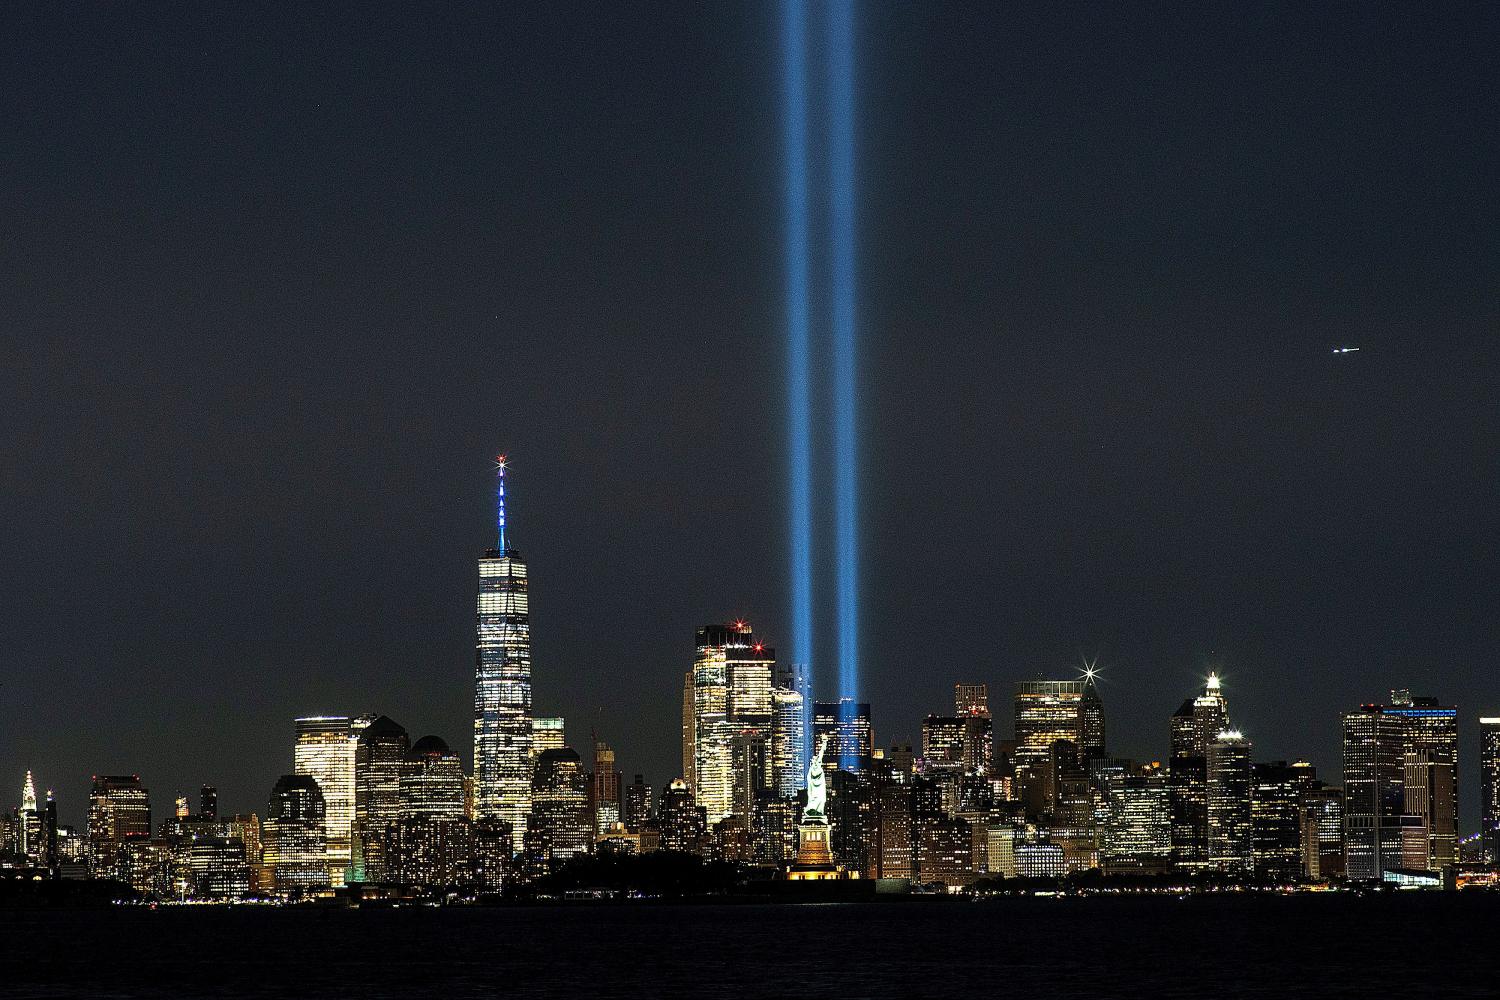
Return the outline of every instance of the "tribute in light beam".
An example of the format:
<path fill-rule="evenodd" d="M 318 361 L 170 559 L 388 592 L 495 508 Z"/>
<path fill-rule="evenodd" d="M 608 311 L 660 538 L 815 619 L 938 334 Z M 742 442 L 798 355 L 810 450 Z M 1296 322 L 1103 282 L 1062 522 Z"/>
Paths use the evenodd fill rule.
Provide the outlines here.
<path fill-rule="evenodd" d="M 811 483 L 809 261 L 806 41 L 806 0 L 784 0 L 782 10 L 783 82 L 783 116 L 785 167 L 785 276 L 787 297 L 789 461 L 790 465 L 789 530 L 791 565 L 791 658 L 793 663 L 810 664 L 812 655 L 812 594 Z M 804 691 L 803 728 L 810 731 L 812 706 L 808 691 Z M 799 762 L 799 772 L 806 772 L 806 760 Z"/>
<path fill-rule="evenodd" d="M 857 479 L 858 466 L 856 389 L 857 383 L 854 232 L 854 19 L 853 0 L 833 0 L 828 9 L 828 94 L 831 266 L 833 367 L 835 381 L 833 397 L 835 464 L 835 555 L 837 570 L 839 697 L 859 701 Z M 840 767 L 857 768 L 857 760 L 841 758 Z"/>

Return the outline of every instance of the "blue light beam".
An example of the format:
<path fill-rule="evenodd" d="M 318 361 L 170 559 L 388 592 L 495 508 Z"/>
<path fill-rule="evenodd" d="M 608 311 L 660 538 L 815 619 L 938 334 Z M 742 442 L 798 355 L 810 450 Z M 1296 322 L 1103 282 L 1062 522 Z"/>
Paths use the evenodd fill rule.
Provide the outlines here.
<path fill-rule="evenodd" d="M 854 0 L 831 0 L 828 19 L 828 48 L 829 152 L 832 324 L 834 377 L 835 515 L 835 556 L 837 568 L 838 653 L 839 697 L 859 700 L 858 599 L 857 378 L 855 292 L 854 91 Z M 840 760 L 841 767 L 858 767 L 857 760 Z"/>
<path fill-rule="evenodd" d="M 809 279 L 810 261 L 809 245 L 806 36 L 806 0 L 784 0 L 782 7 L 785 240 L 786 319 L 788 358 L 788 418 L 790 478 L 789 533 L 791 563 L 791 659 L 810 670 L 813 646 L 812 605 L 812 553 L 810 333 Z M 804 698 L 804 731 L 811 730 L 811 697 Z"/>

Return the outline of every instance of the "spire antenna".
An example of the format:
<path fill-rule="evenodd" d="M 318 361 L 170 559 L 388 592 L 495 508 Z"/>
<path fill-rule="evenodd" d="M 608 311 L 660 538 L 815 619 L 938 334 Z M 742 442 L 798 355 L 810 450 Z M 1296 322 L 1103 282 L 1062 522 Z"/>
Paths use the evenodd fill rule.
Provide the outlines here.
<path fill-rule="evenodd" d="M 509 463 L 506 455 L 500 454 L 495 458 L 496 480 L 498 551 L 503 554 L 507 551 L 506 532 L 505 487 L 505 474 Z"/>

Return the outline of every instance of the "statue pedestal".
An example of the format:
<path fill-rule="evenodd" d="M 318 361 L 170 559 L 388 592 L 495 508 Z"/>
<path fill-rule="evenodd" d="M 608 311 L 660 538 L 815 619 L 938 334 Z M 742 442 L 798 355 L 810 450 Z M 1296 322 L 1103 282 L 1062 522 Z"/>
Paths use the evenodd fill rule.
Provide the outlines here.
<path fill-rule="evenodd" d="M 795 861 L 788 869 L 787 876 L 788 880 L 817 880 L 846 878 L 848 874 L 834 864 L 829 843 L 830 827 L 825 820 L 799 823 L 799 845 Z"/>

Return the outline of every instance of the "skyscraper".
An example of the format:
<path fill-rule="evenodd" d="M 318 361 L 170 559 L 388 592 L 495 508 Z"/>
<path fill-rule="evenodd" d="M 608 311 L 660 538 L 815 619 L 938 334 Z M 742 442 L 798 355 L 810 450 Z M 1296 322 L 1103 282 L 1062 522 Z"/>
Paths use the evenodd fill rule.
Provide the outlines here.
<path fill-rule="evenodd" d="M 28 769 L 24 779 L 17 835 L 17 852 L 31 863 L 36 864 L 40 862 L 42 850 L 41 837 L 41 818 L 38 811 L 35 787 L 32 774 Z"/>
<path fill-rule="evenodd" d="M 805 784 L 807 742 L 805 700 L 800 692 L 789 688 L 778 688 L 773 691 L 772 703 L 771 751 L 772 784 L 777 795 L 783 797 L 795 797 Z"/>
<path fill-rule="evenodd" d="M 1172 814 L 1172 850 L 1174 867 L 1187 872 L 1209 868 L 1208 825 L 1208 750 L 1213 740 L 1230 725 L 1227 707 L 1217 675 L 1211 673 L 1201 695 L 1186 700 L 1171 719 L 1171 755 L 1168 781 Z"/>
<path fill-rule="evenodd" d="M 1039 769 L 1048 757 L 1052 744 L 1060 739 L 1078 744 L 1081 739 L 1081 704 L 1084 682 L 1075 680 L 1041 680 L 1018 682 L 1015 694 L 1015 760 L 1018 771 Z"/>
<path fill-rule="evenodd" d="M 1084 682 L 1080 680 L 1039 680 L 1018 682 L 1014 695 L 1015 778 L 1032 811 L 1039 809 L 1045 796 L 1042 791 L 1052 757 L 1052 744 L 1063 740 L 1079 746 L 1082 738 L 1082 703 Z"/>
<path fill-rule="evenodd" d="M 651 787 L 645 782 L 643 774 L 636 774 L 632 783 L 622 789 L 622 821 L 627 830 L 632 833 L 638 833 L 650 822 L 652 814 Z"/>
<path fill-rule="evenodd" d="M 955 714 L 959 716 L 972 716 L 991 717 L 988 699 L 987 685 L 983 683 L 956 683 L 955 688 Z"/>
<path fill-rule="evenodd" d="M 1218 735 L 1208 747 L 1207 813 L 1209 861 L 1214 868 L 1228 873 L 1249 874 L 1253 866 L 1252 779 L 1251 742 L 1236 730 L 1226 730 Z"/>
<path fill-rule="evenodd" d="M 684 674 L 682 692 L 682 728 L 681 773 L 683 781 L 690 784 L 696 780 L 696 721 L 697 717 L 696 692 L 693 669 L 688 669 Z"/>
<path fill-rule="evenodd" d="M 352 835 L 351 879 L 361 882 L 382 882 L 391 877 L 387 862 L 389 829 L 401 815 L 401 772 L 410 746 L 407 731 L 388 716 L 381 716 L 360 727 L 355 754 L 355 793 Z"/>
<path fill-rule="evenodd" d="M 463 768 L 458 757 L 439 736 L 428 735 L 413 743 L 401 766 L 399 782 L 400 812 L 391 837 L 388 866 L 395 871 L 397 881 L 408 885 L 453 886 L 469 882 L 473 843 L 471 825 L 465 816 Z"/>
<path fill-rule="evenodd" d="M 41 846 L 40 859 L 52 878 L 61 878 L 61 857 L 57 806 L 52 790 L 46 792 L 45 802 L 41 812 L 40 827 Z"/>
<path fill-rule="evenodd" d="M 478 563 L 478 579 L 474 761 L 476 811 L 480 817 L 494 816 L 510 824 L 516 849 L 522 847 L 530 811 L 532 778 L 531 659 L 527 565 L 521 554 L 508 546 L 505 507 L 506 458 L 502 454 L 497 461 L 497 546 L 487 551 Z"/>
<path fill-rule="evenodd" d="M 1301 811 L 1303 855 L 1303 873 L 1311 879 L 1328 879 L 1343 875 L 1345 862 L 1343 806 L 1343 788 L 1316 781 L 1304 790 Z"/>
<path fill-rule="evenodd" d="M 1403 870 L 1440 871 L 1457 860 L 1457 709 L 1439 705 L 1436 698 L 1413 696 L 1405 689 L 1393 691 L 1390 705 L 1364 705 L 1357 711 L 1344 714 L 1345 843 L 1347 876 L 1352 880 L 1386 881 L 1388 873 Z"/>
<path fill-rule="evenodd" d="M 963 769 L 965 736 L 966 728 L 970 717 L 929 715 L 923 721 L 921 727 L 922 752 L 921 757 L 923 770 L 928 771 L 937 768 Z"/>
<path fill-rule="evenodd" d="M 825 739 L 824 767 L 860 771 L 873 754 L 873 734 L 869 703 L 858 703 L 849 698 L 842 698 L 835 702 L 815 701 L 813 715 L 813 744 Z"/>
<path fill-rule="evenodd" d="M 1425 849 L 1420 856 L 1412 858 L 1407 867 L 1439 871 L 1457 861 L 1456 794 L 1454 767 L 1450 757 L 1444 752 L 1428 748 L 1410 748 L 1405 751 L 1403 758 L 1404 809 L 1407 814 L 1420 818 Z"/>
<path fill-rule="evenodd" d="M 1168 787 L 1162 774 L 1142 775 L 1125 773 L 1104 782 L 1106 817 L 1102 832 L 1101 865 L 1108 872 L 1164 873 L 1171 867 L 1171 828 Z"/>
<path fill-rule="evenodd" d="M 317 782 L 323 797 L 325 813 L 326 856 L 330 885 L 343 886 L 351 858 L 352 825 L 354 816 L 356 740 L 350 718 L 346 716 L 310 716 L 296 719 L 293 773 L 310 776 Z"/>
<path fill-rule="evenodd" d="M 269 869 L 273 887 L 279 893 L 294 894 L 327 886 L 330 882 L 327 858 L 326 814 L 323 796 L 317 781 L 306 774 L 291 774 L 280 777 L 274 786 L 269 800 L 267 817 L 262 827 L 264 863 Z"/>
<path fill-rule="evenodd" d="M 616 765 L 616 753 L 610 745 L 594 736 L 594 765 L 591 784 L 590 804 L 592 817 L 592 833 L 596 836 L 603 834 L 614 824 L 621 822 L 622 817 L 621 790 L 621 776 Z"/>
<path fill-rule="evenodd" d="M 149 839 L 151 832 L 151 812 L 148 793 L 136 775 L 123 776 L 95 775 L 90 793 L 88 821 L 88 873 L 92 878 L 124 878 L 122 853 L 126 844 L 137 839 Z"/>
<path fill-rule="evenodd" d="M 1105 758 L 1106 754 L 1106 725 L 1104 707 L 1097 686 L 1095 671 L 1091 668 L 1085 672 L 1080 708 L 1080 753 L 1086 765 L 1088 761 Z"/>
<path fill-rule="evenodd" d="M 1259 880 L 1285 885 L 1297 881 L 1305 874 L 1304 853 L 1304 796 L 1312 776 L 1310 767 L 1277 761 L 1254 764 L 1252 769 L 1253 785 L 1251 808 L 1254 871 Z"/>
<path fill-rule="evenodd" d="M 706 816 L 703 807 L 696 804 L 691 787 L 682 779 L 673 779 L 664 790 L 657 813 L 661 848 L 668 851 L 699 854 L 703 849 L 703 842 L 706 832 Z"/>
<path fill-rule="evenodd" d="M 955 687 L 955 714 L 967 721 L 963 743 L 962 760 L 965 770 L 985 775 L 994 773 L 994 741 L 993 722 L 989 706 L 987 685 L 980 683 L 957 683 Z"/>
<path fill-rule="evenodd" d="M 775 652 L 756 639 L 749 625 L 739 620 L 731 624 L 705 626 L 697 632 L 697 651 L 691 675 L 692 716 L 688 718 L 685 689 L 684 722 L 684 765 L 691 745 L 691 782 L 697 804 L 704 808 L 710 826 L 734 812 L 735 771 L 734 738 L 756 732 L 767 745 L 772 711 L 771 678 Z M 755 756 L 746 752 L 742 757 L 748 761 Z"/>
<path fill-rule="evenodd" d="M 532 795 L 532 812 L 526 851 L 528 861 L 537 874 L 569 859 L 589 852 L 594 844 L 588 816 L 588 794 L 581 759 L 572 748 L 545 751 L 537 758 Z"/>
<path fill-rule="evenodd" d="M 1383 881 L 1386 872 L 1405 868 L 1404 850 L 1405 828 L 1415 821 L 1405 813 L 1405 757 L 1407 718 L 1383 711 L 1382 705 L 1367 705 L 1342 715 L 1346 876 L 1353 881 Z"/>
<path fill-rule="evenodd" d="M 1457 861 L 1458 823 L 1458 736 L 1456 707 L 1440 705 L 1435 697 L 1414 696 L 1407 688 L 1391 691 L 1391 704 L 1383 710 L 1407 719 L 1405 754 L 1416 754 L 1422 770 L 1420 780 L 1414 770 L 1411 779 L 1427 787 L 1423 790 L 1413 789 L 1413 802 L 1421 803 L 1421 810 L 1406 809 L 1409 814 L 1419 815 L 1427 834 L 1427 859 L 1424 867 L 1431 871 L 1439 871 Z"/>
<path fill-rule="evenodd" d="M 565 719 L 561 717 L 534 717 L 531 724 L 532 734 L 531 756 L 534 763 L 537 756 L 549 749 L 561 749 L 567 745 L 565 733 Z"/>
<path fill-rule="evenodd" d="M 1492 865 L 1500 864 L 1500 717 L 1482 717 L 1480 721 L 1481 731 L 1481 780 L 1482 808 L 1481 831 L 1485 863 Z"/>

